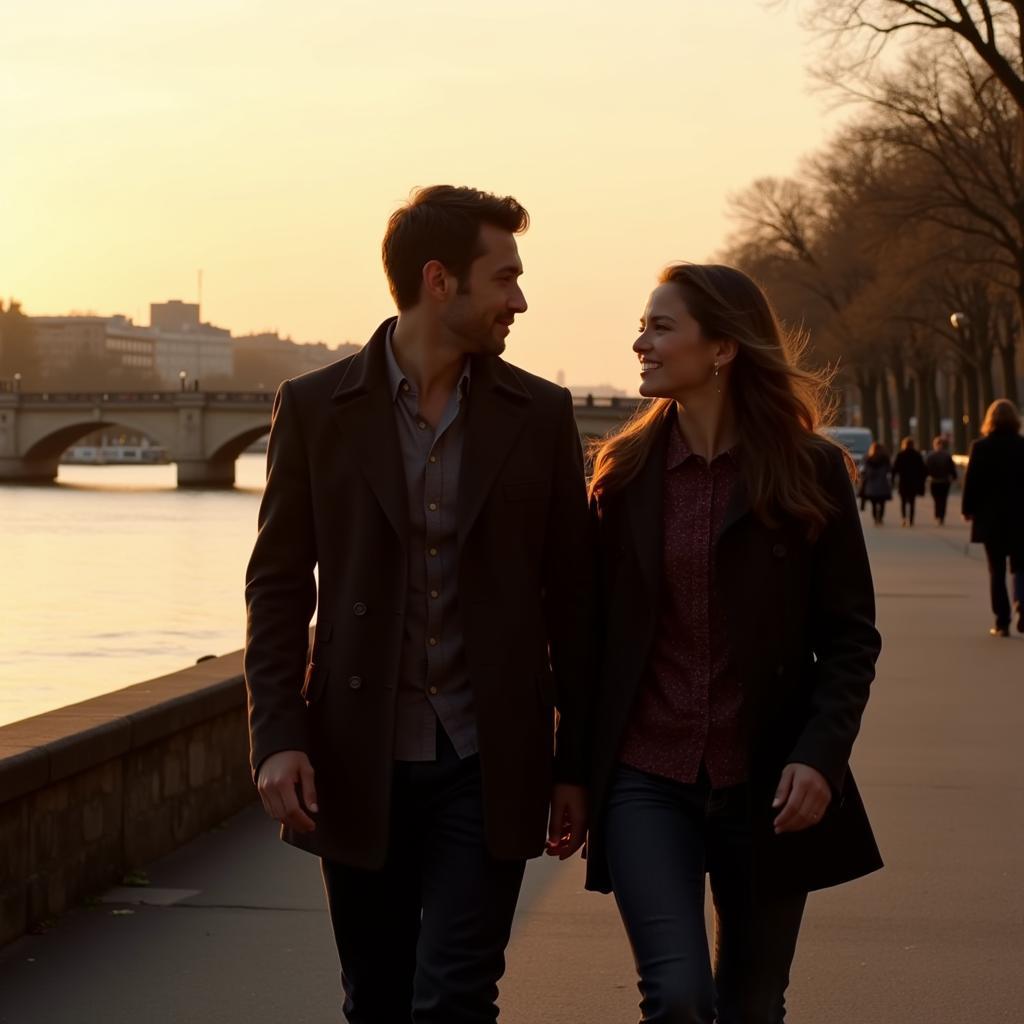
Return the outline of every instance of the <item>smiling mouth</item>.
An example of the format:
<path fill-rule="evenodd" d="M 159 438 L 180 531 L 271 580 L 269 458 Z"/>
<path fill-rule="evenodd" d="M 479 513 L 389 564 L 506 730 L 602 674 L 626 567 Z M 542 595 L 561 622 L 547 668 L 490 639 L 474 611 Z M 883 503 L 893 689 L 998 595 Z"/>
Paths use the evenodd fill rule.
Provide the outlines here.
<path fill-rule="evenodd" d="M 641 360 L 640 372 L 642 376 L 661 367 L 662 363 L 645 360 Z"/>

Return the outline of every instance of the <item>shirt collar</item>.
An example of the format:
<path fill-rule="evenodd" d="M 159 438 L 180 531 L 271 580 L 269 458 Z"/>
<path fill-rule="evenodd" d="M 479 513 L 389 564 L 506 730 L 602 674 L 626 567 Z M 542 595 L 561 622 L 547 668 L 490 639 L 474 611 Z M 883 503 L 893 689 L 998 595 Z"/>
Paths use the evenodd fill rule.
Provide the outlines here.
<path fill-rule="evenodd" d="M 393 401 L 397 401 L 400 391 L 406 391 L 415 395 L 415 389 L 410 381 L 404 375 L 393 352 L 393 338 L 395 323 L 392 323 L 387 332 L 385 350 L 389 388 Z M 466 357 L 458 385 L 458 392 L 460 397 L 468 392 L 471 372 L 471 360 Z"/>
<path fill-rule="evenodd" d="M 665 468 L 670 471 L 685 463 L 687 459 L 694 455 L 679 426 L 674 416 L 669 428 L 670 432 L 666 454 Z M 726 457 L 735 465 L 737 460 L 738 445 L 734 445 L 712 460 L 712 464 Z"/>

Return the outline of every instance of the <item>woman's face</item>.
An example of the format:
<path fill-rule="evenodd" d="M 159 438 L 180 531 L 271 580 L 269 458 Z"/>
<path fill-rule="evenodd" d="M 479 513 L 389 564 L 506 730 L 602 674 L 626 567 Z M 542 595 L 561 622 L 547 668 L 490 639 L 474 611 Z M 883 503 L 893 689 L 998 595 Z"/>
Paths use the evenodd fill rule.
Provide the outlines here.
<path fill-rule="evenodd" d="M 640 323 L 640 334 L 632 346 L 640 360 L 640 395 L 652 398 L 675 398 L 708 387 L 713 380 L 718 346 L 705 340 L 697 322 L 689 313 L 679 287 L 672 283 L 665 283 L 658 286 L 651 294 Z"/>

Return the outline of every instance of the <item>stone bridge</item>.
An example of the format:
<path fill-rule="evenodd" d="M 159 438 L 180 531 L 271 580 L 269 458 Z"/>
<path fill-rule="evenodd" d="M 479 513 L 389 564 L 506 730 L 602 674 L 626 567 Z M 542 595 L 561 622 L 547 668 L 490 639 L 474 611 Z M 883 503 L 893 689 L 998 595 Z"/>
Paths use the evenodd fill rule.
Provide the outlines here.
<path fill-rule="evenodd" d="M 192 391 L 61 393 L 0 391 L 0 481 L 54 482 L 62 453 L 80 439 L 98 429 L 118 426 L 146 435 L 167 450 L 169 460 L 177 464 L 177 485 L 192 487 L 230 487 L 234 484 L 235 460 L 248 446 L 268 432 L 273 399 L 272 392 Z M 580 433 L 586 437 L 602 436 L 619 423 L 635 409 L 636 399 L 587 399 L 576 402 L 575 410 Z"/>

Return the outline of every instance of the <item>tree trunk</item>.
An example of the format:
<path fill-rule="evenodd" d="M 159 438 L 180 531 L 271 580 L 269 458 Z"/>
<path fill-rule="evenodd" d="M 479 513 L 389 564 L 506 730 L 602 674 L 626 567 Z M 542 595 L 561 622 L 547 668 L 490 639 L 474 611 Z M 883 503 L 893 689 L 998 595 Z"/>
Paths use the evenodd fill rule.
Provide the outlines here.
<path fill-rule="evenodd" d="M 1009 348 L 1000 344 L 999 349 L 1003 381 L 1003 395 L 1016 405 L 1019 404 L 1016 367 L 1016 348 L 1011 337 Z"/>
<path fill-rule="evenodd" d="M 856 378 L 861 400 L 861 415 L 862 425 L 871 431 L 873 437 L 878 438 L 878 412 L 877 395 L 878 375 L 877 371 L 858 367 L 856 371 Z"/>
<path fill-rule="evenodd" d="M 961 370 L 966 392 L 966 439 L 968 444 L 978 437 L 983 415 L 980 411 L 980 395 L 978 377 L 975 367 L 965 360 L 962 365 Z"/>
<path fill-rule="evenodd" d="M 978 355 L 978 376 L 980 387 L 980 395 L 982 404 L 985 409 L 995 400 L 995 393 L 992 368 L 993 354 L 991 346 L 984 348 L 979 348 Z"/>
<path fill-rule="evenodd" d="M 953 448 L 955 453 L 967 453 L 967 434 L 964 420 L 966 404 L 964 377 L 960 372 L 954 375 L 953 386 L 953 407 L 952 411 L 953 429 Z"/>
<path fill-rule="evenodd" d="M 892 426 L 893 421 L 891 395 L 889 387 L 889 374 L 883 371 L 879 376 L 879 380 L 881 399 L 881 412 L 882 416 L 881 433 L 882 442 L 891 453 L 893 449 Z"/>
<path fill-rule="evenodd" d="M 942 421 L 941 406 L 938 391 L 938 368 L 934 365 L 929 376 L 928 388 L 931 410 L 930 435 L 928 442 L 930 447 L 931 438 L 941 434 L 942 430 L 941 419 Z"/>

